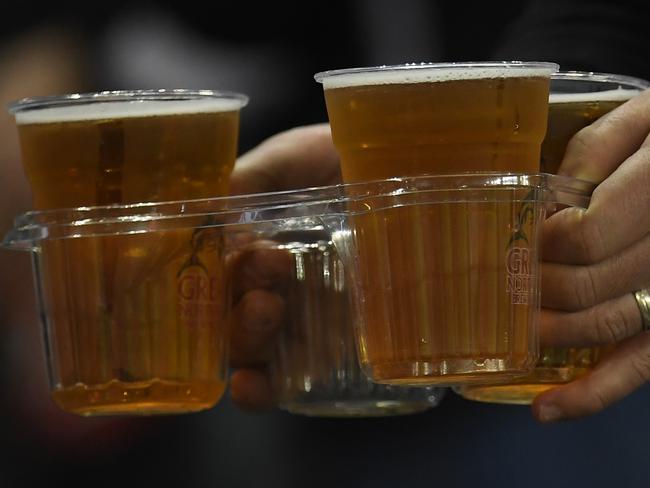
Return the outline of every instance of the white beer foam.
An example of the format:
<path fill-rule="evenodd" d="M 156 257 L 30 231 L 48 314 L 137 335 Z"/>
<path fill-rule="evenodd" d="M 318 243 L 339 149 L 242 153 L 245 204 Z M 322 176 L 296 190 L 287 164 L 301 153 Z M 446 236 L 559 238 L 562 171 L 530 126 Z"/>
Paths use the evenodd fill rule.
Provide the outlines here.
<path fill-rule="evenodd" d="M 626 101 L 640 93 L 642 90 L 626 89 L 616 89 L 606 91 L 583 93 L 562 93 L 550 94 L 549 99 L 549 103 L 567 103 L 586 102 L 609 101 Z"/>
<path fill-rule="evenodd" d="M 32 124 L 80 121 L 172 115 L 225 112 L 230 111 L 238 111 L 242 106 L 242 101 L 235 99 L 195 99 L 191 100 L 141 100 L 127 101 L 83 103 L 76 105 L 57 106 L 20 111 L 15 114 L 17 124 Z"/>
<path fill-rule="evenodd" d="M 323 78 L 322 81 L 324 89 L 330 89 L 357 86 L 442 82 L 449 81 L 481 79 L 491 79 L 517 77 L 548 77 L 554 71 L 549 68 L 520 67 L 514 66 L 509 67 L 493 66 L 495 67 L 423 68 L 383 70 L 334 74 Z"/>

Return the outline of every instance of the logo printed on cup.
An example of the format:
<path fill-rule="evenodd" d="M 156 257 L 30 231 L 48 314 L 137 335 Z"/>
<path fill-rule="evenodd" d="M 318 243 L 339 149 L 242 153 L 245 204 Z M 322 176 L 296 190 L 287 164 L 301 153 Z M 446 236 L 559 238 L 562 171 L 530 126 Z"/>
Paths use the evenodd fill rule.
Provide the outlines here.
<path fill-rule="evenodd" d="M 188 327 L 213 326 L 218 315 L 218 307 L 217 300 L 219 296 L 219 284 L 217 278 L 210 275 L 204 266 L 194 254 L 179 274 L 177 280 L 178 315 L 181 322 Z"/>
<path fill-rule="evenodd" d="M 513 247 L 508 250 L 506 257 L 507 283 L 506 291 L 511 295 L 511 304 L 529 304 L 529 295 L 531 291 L 531 282 L 532 276 L 530 272 L 530 264 L 531 262 L 530 249 L 522 247 Z"/>
<path fill-rule="evenodd" d="M 197 273 L 185 272 L 179 280 L 178 285 L 178 295 L 185 300 L 192 301 L 198 300 L 213 301 L 217 299 L 217 287 L 216 278 L 207 276 L 202 273 Z"/>

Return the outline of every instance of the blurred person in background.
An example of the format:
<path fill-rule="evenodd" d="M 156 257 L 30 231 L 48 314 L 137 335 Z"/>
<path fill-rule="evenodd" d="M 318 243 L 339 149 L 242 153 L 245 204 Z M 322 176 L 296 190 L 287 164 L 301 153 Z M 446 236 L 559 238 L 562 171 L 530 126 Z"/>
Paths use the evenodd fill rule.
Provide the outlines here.
<path fill-rule="evenodd" d="M 236 90 L 251 95 L 251 103 L 242 114 L 241 149 L 247 151 L 266 138 L 287 128 L 327 120 L 321 87 L 312 80 L 313 73 L 326 69 L 405 62 L 504 59 L 556 61 L 565 69 L 603 71 L 650 78 L 650 44 L 646 27 L 650 14 L 647 2 L 550 1 L 456 2 L 362 0 L 299 8 L 289 4 L 224 4 L 208 10 L 176 4 L 125 2 L 97 5 L 87 11 L 59 6 L 42 6 L 37 13 L 19 4 L 13 17 L 21 21 L 5 25 L 0 53 L 0 98 L 3 104 L 21 97 L 109 89 L 177 87 Z M 409 481 L 405 476 L 432 480 L 498 480 L 499 475 L 476 456 L 497 445 L 504 455 L 518 455 L 508 448 L 514 434 L 529 450 L 530 459 L 548 452 L 555 441 L 529 425 L 529 412 L 448 399 L 435 412 L 414 418 L 336 423 L 289 417 L 275 412 L 248 421 L 226 403 L 202 415 L 149 419 L 80 419 L 56 410 L 48 395 L 28 256 L 0 250 L 0 334 L 2 345 L 2 407 L 7 441 L 2 463 L 6 486 L 29 486 L 68 479 L 72 469 L 92 485 L 162 481 L 198 484 L 207 480 L 221 480 L 224 486 L 277 479 L 286 484 L 310 475 L 335 454 L 350 460 L 321 479 L 323 483 L 354 470 L 358 465 L 406 461 L 380 448 L 368 448 L 367 441 L 412 445 L 407 457 L 412 473 L 398 468 L 382 477 L 380 470 L 360 480 Z M 14 216 L 30 208 L 28 186 L 22 173 L 16 131 L 6 111 L 0 118 L 0 163 L 2 167 L 0 231 L 6 232 Z M 634 443 L 650 434 L 649 422 L 641 417 L 641 425 L 626 431 L 631 452 L 621 456 L 620 464 L 634 475 L 648 474 L 647 467 L 638 465 L 643 450 Z M 589 449 L 589 429 L 577 426 L 558 433 L 566 449 L 559 449 L 557 461 L 568 460 L 567 450 Z M 599 426 L 598 440 L 618 434 L 628 413 L 648 411 L 631 402 L 608 416 L 611 431 L 604 431 L 604 422 L 586 425 Z M 459 469 L 465 456 L 475 459 L 476 478 Z M 522 459 L 512 470 L 521 473 L 535 465 Z M 306 179 L 289 183 L 292 187 L 328 183 Z M 248 181 L 247 191 L 269 189 L 255 181 Z M 582 443 L 569 443 L 576 431 L 584 435 Z M 648 400 L 647 387 L 634 398 L 641 402 Z M 600 479 L 612 474 L 596 470 L 592 463 L 588 465 Z M 445 450 L 428 441 L 444 438 Z M 431 458 L 445 459 L 445 465 L 432 464 Z M 446 467 L 430 479 L 426 473 Z M 239 438 L 241 446 L 231 444 L 228 438 Z M 541 482 L 549 481 L 542 475 L 530 483 Z M 291 463 L 284 462 L 289 455 L 297 456 Z M 349 447 L 336 447 L 344 439 Z M 319 445 L 308 451 L 299 447 Z"/>

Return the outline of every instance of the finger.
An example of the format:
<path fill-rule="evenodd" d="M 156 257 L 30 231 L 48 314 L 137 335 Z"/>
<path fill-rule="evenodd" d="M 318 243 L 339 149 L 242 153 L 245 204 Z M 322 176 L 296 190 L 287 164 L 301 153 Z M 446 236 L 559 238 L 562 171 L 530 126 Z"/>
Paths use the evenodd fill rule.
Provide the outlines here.
<path fill-rule="evenodd" d="M 278 333 L 281 327 L 284 314 L 285 303 L 283 298 L 276 293 L 261 289 L 255 289 L 245 293 L 234 308 L 231 323 L 231 364 L 235 366 L 257 364 L 263 363 L 269 359 L 275 347 Z"/>
<path fill-rule="evenodd" d="M 231 377 L 230 382 L 231 397 L 234 403 L 240 408 L 244 410 L 253 411 L 267 410 L 274 406 L 274 397 L 270 381 L 267 375 L 262 371 L 254 369 L 242 369 L 234 372 Z"/>
<path fill-rule="evenodd" d="M 552 261 L 569 263 L 588 264 L 595 263 L 620 251 L 645 236 L 650 230 L 650 194 L 647 190 L 650 184 L 650 145 L 640 149 L 629 158 L 605 181 L 598 186 L 594 192 L 588 210 L 572 207 L 556 213 L 544 221 L 542 237 L 544 259 Z"/>
<path fill-rule="evenodd" d="M 332 141 L 329 124 L 317 124 L 293 129 L 273 136 L 239 158 L 231 176 L 230 191 L 232 195 L 287 190 L 334 184 L 341 182 L 339 158 Z"/>
<path fill-rule="evenodd" d="M 293 262 L 291 254 L 285 250 L 274 248 L 277 244 L 266 241 L 258 241 L 236 255 L 229 264 L 233 278 L 233 298 L 236 303 L 245 292 L 254 289 L 278 290 L 284 287 L 291 275 Z"/>
<path fill-rule="evenodd" d="M 568 145 L 558 173 L 597 183 L 601 182 L 614 172 L 620 163 L 632 155 L 642 144 L 650 132 L 650 90 L 646 90 L 581 130 L 572 138 Z"/>
<path fill-rule="evenodd" d="M 540 341 L 543 346 L 554 347 L 586 347 L 598 345 L 613 344 L 639 333 L 642 327 L 640 311 L 632 294 L 625 295 L 577 312 L 567 312 L 545 309 L 541 310 L 540 331 Z"/>
<path fill-rule="evenodd" d="M 550 422 L 566 419 L 580 418 L 600 411 L 634 391 L 650 379 L 650 333 L 643 332 L 622 342 L 608 355 L 603 358 L 590 373 L 568 384 L 552 389 L 537 396 L 534 401 L 532 407 L 534 416 L 541 422 Z"/>
<path fill-rule="evenodd" d="M 549 262 L 543 262 L 541 266 L 541 302 L 543 307 L 568 311 L 576 311 L 586 309 L 606 301 L 646 287 L 650 284 L 650 234 L 647 237 L 629 247 L 620 253 L 598 263 L 584 266 Z"/>

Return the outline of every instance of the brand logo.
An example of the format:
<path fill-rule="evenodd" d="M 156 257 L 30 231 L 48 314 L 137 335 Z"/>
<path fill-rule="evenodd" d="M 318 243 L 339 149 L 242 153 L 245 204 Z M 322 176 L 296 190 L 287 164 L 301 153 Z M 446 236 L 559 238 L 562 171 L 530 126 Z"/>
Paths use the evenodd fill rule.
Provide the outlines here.
<path fill-rule="evenodd" d="M 532 257 L 530 249 L 521 247 L 511 247 L 508 251 L 506 257 L 507 283 L 507 292 L 511 295 L 511 304 L 528 304 L 533 284 L 531 270 Z"/>
<path fill-rule="evenodd" d="M 205 276 L 205 273 L 200 270 L 197 272 L 184 272 L 178 280 L 178 294 L 182 299 L 190 301 L 200 300 L 211 301 L 217 300 L 218 292 L 218 284 L 216 278 Z"/>
<path fill-rule="evenodd" d="M 191 266 L 183 271 L 178 278 L 177 283 L 178 311 L 180 321 L 190 327 L 210 326 L 215 324 L 218 319 L 219 309 L 218 305 L 219 289 L 219 284 L 217 278 L 208 276 L 205 270 L 196 266 Z"/>

